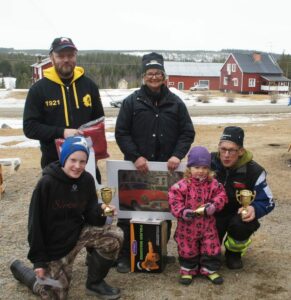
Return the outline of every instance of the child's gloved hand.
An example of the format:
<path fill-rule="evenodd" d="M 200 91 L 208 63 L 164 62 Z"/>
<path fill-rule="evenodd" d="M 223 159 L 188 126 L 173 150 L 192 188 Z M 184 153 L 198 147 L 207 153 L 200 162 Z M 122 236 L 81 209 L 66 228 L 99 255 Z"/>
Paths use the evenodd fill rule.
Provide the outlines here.
<path fill-rule="evenodd" d="M 205 214 L 208 216 L 210 216 L 214 214 L 216 210 L 216 208 L 214 204 L 212 203 L 207 203 L 205 206 Z"/>
<path fill-rule="evenodd" d="M 195 218 L 195 212 L 191 209 L 184 209 L 182 214 L 182 218 L 186 221 L 189 221 Z"/>

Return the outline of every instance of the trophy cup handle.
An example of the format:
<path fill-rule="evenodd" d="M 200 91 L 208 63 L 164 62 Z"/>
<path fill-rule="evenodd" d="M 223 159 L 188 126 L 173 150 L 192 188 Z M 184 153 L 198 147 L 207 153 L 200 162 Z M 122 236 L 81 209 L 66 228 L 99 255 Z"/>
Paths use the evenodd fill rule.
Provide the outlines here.
<path fill-rule="evenodd" d="M 256 191 L 253 191 L 252 196 L 251 204 L 253 202 L 256 196 Z"/>
<path fill-rule="evenodd" d="M 241 204 L 240 199 L 240 191 L 238 190 L 236 190 L 236 197 L 237 201 Z"/>

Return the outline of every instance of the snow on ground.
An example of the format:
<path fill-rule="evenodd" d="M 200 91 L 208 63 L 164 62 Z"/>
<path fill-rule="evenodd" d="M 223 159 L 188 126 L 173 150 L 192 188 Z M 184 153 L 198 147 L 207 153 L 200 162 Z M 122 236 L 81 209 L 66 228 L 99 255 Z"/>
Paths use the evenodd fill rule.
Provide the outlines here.
<path fill-rule="evenodd" d="M 278 99 L 276 104 L 272 104 L 267 95 L 265 100 L 252 100 L 247 98 L 242 98 L 234 99 L 234 102 L 231 103 L 227 102 L 225 97 L 209 97 L 209 103 L 197 102 L 197 97 L 199 97 L 199 94 L 188 94 L 171 87 L 170 90 L 181 98 L 185 102 L 186 106 L 222 106 L 226 105 L 228 106 L 251 105 L 288 105 L 289 99 L 288 95 L 283 95 Z M 132 93 L 138 89 L 101 89 L 100 92 L 102 103 L 104 107 L 111 107 L 110 102 L 113 100 L 122 100 Z M 16 107 L 20 108 L 24 106 L 25 99 L 16 99 L 9 97 L 9 91 L 0 88 L 0 108 Z"/>
<path fill-rule="evenodd" d="M 172 92 L 176 94 L 184 101 L 187 106 L 207 106 L 254 105 L 288 105 L 289 100 L 289 96 L 281 96 L 276 104 L 271 104 L 270 99 L 256 101 L 245 98 L 241 99 L 235 99 L 233 103 L 228 103 L 224 97 L 220 97 L 210 98 L 209 103 L 205 103 L 197 102 L 197 94 L 187 94 L 174 88 L 170 88 Z M 254 123 L 258 124 L 264 121 L 271 121 L 282 117 L 277 115 L 267 115 L 263 116 L 253 115 L 241 115 L 224 116 L 213 116 L 193 117 L 191 118 L 194 125 L 201 124 L 205 125 L 210 124 L 239 123 Z M 0 148 L 13 148 L 38 147 L 40 142 L 28 139 L 24 136 L 6 136 L 4 137 L 0 137 Z M 100 91 L 102 102 L 104 107 L 110 107 L 110 101 L 115 100 L 122 100 L 137 89 L 104 89 Z M 25 99 L 16 99 L 9 97 L 9 91 L 0 88 L 0 108 L 20 108 L 24 107 Z M 22 129 L 22 119 L 8 118 L 0 118 L 0 128 L 4 125 L 11 127 L 9 128 Z M 116 118 L 111 117 L 105 119 L 105 129 L 112 128 L 115 126 Z M 106 137 L 108 141 L 114 141 L 114 132 L 106 132 Z M 13 141 L 19 143 L 12 145 L 6 145 Z M 290 117 L 291 114 L 286 114 L 289 115 L 284 117 Z"/>
<path fill-rule="evenodd" d="M 16 78 L 14 77 L 0 77 L 0 82 L 1 84 L 3 80 L 4 81 L 4 85 L 7 90 L 11 90 L 15 88 L 16 84 Z"/>

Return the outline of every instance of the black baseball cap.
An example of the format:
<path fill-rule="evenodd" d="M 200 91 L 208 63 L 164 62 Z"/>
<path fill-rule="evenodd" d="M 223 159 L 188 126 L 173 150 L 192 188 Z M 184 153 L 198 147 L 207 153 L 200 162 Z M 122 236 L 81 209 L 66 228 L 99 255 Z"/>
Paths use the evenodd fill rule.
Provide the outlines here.
<path fill-rule="evenodd" d="M 72 40 L 72 39 L 65 37 L 58 37 L 60 38 L 55 38 L 51 45 L 49 53 L 54 52 L 58 52 L 66 48 L 70 48 L 76 50 L 78 50 L 77 49 Z"/>

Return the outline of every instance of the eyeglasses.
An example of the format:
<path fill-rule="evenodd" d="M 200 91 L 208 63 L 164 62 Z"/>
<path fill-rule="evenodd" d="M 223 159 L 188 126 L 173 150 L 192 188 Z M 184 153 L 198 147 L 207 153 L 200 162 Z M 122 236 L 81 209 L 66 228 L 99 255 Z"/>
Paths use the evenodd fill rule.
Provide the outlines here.
<path fill-rule="evenodd" d="M 164 73 L 162 72 L 158 72 L 154 73 L 148 72 L 150 73 L 145 73 L 145 76 L 149 78 L 153 78 L 155 77 L 159 79 L 164 77 Z"/>
<path fill-rule="evenodd" d="M 221 154 L 225 154 L 227 153 L 231 156 L 232 156 L 239 151 L 239 149 L 227 148 L 222 147 L 220 148 L 219 149 L 219 150 Z"/>

